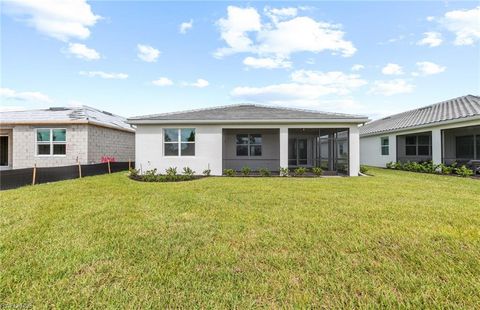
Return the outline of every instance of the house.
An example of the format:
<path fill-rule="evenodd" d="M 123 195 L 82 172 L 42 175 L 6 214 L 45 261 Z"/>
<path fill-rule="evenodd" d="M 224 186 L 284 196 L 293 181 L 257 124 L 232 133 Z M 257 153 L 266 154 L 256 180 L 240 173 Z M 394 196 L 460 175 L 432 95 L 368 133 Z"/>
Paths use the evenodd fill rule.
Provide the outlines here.
<path fill-rule="evenodd" d="M 360 156 L 362 164 L 381 167 L 385 167 L 388 162 L 397 161 L 401 162 L 412 161 L 418 162 L 431 160 L 436 164 L 442 163 L 450 165 L 454 162 L 465 164 L 471 161 L 480 159 L 480 96 L 467 95 L 387 117 L 368 123 L 360 128 L 360 142 L 361 146 Z"/>
<path fill-rule="evenodd" d="M 78 107 L 57 107 L 45 109 L 10 112 L 0 112 L 0 164 L 3 169 L 15 169 L 33 167 L 34 163 L 39 167 L 66 166 L 76 164 L 78 160 L 82 164 L 98 163 L 102 161 L 102 157 L 108 157 L 117 161 L 123 161 L 134 160 L 134 150 L 135 144 L 134 129 L 122 117 L 86 106 Z"/>
<path fill-rule="evenodd" d="M 169 167 L 176 167 L 180 170 L 187 166 L 199 173 L 210 168 L 212 175 L 221 175 L 224 169 L 240 170 L 245 165 L 254 170 L 264 167 L 272 171 L 279 171 L 280 166 L 292 168 L 320 166 L 330 172 L 357 176 L 359 172 L 359 125 L 369 120 L 362 116 L 247 104 L 240 104 L 196 110 L 134 117 L 128 119 L 130 124 L 136 125 L 136 168 L 144 171 L 156 168 L 162 172 Z"/>

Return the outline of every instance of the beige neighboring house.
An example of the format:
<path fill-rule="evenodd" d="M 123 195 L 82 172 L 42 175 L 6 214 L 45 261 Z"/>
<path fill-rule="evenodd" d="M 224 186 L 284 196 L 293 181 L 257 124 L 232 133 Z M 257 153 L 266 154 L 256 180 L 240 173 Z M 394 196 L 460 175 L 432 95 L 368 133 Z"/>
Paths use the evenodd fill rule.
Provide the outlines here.
<path fill-rule="evenodd" d="M 109 157 L 118 162 L 134 160 L 135 152 L 135 129 L 127 123 L 125 118 L 87 106 L 79 107 L 54 107 L 46 109 L 9 112 L 0 112 L 0 169 L 16 169 L 32 167 L 35 163 L 38 167 L 66 166 L 76 164 L 78 160 L 81 164 L 102 163 L 102 158 Z"/>

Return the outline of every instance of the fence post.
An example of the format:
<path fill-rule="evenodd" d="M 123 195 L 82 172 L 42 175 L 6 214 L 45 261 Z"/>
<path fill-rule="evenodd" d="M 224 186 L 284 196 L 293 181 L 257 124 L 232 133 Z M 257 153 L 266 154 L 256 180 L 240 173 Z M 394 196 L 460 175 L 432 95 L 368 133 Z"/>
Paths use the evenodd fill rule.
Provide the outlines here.
<path fill-rule="evenodd" d="M 128 169 L 130 172 L 131 168 L 131 160 L 129 157 L 128 164 Z"/>
<path fill-rule="evenodd" d="M 33 168 L 33 172 L 32 185 L 35 185 L 36 177 L 36 163 L 35 163 Z"/>
<path fill-rule="evenodd" d="M 81 165 L 78 159 L 78 158 L 77 156 L 77 161 L 79 174 L 79 178 L 82 178 L 82 174 Z"/>
<path fill-rule="evenodd" d="M 108 167 L 108 171 L 110 175 L 111 173 L 111 171 L 110 160 L 107 160 Z"/>

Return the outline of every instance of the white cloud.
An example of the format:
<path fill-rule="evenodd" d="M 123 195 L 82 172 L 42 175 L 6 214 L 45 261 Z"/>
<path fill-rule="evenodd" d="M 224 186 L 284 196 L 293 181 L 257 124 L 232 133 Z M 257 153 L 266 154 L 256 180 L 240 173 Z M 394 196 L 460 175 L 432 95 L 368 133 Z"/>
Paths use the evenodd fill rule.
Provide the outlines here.
<path fill-rule="evenodd" d="M 372 87 L 368 93 L 373 94 L 379 94 L 387 96 L 396 95 L 394 94 L 411 93 L 414 89 L 414 85 L 410 84 L 405 80 L 400 79 L 393 79 L 395 80 L 383 81 L 375 81 Z"/>
<path fill-rule="evenodd" d="M 397 64 L 390 63 L 383 67 L 382 69 L 382 73 L 386 75 L 399 75 L 403 74 L 403 70 L 401 66 Z"/>
<path fill-rule="evenodd" d="M 4 105 L 0 106 L 0 112 L 7 112 L 18 111 L 22 111 L 26 110 L 26 107 L 22 106 L 7 106 Z"/>
<path fill-rule="evenodd" d="M 5 6 L 5 12 L 15 17 L 19 20 L 36 29 L 40 32 L 51 37 L 64 41 L 67 41 L 72 38 L 81 39 L 87 39 L 90 35 L 89 27 L 92 27 L 101 17 L 93 13 L 89 4 L 84 0 L 64 0 L 60 1 L 56 0 L 9 0 L 1 3 Z"/>
<path fill-rule="evenodd" d="M 220 19 L 217 23 L 220 29 L 222 39 L 226 42 L 227 46 L 219 49 L 214 53 L 217 58 L 236 53 L 253 53 L 265 58 L 288 59 L 291 54 L 299 52 L 315 52 L 330 51 L 335 54 L 340 54 L 346 57 L 351 56 L 355 53 L 356 49 L 351 42 L 344 39 L 345 33 L 341 30 L 341 26 L 320 21 L 304 16 L 295 16 L 298 12 L 290 8 L 284 9 L 266 9 L 265 14 L 271 18 L 271 23 L 262 24 L 260 15 L 255 8 L 241 8 L 230 5 L 227 10 L 227 17 Z"/>
<path fill-rule="evenodd" d="M 0 88 L 0 97 L 2 97 L 6 99 L 11 99 L 25 101 L 32 101 L 44 103 L 52 103 L 53 101 L 50 97 L 42 93 L 38 92 L 26 91 L 28 92 L 18 92 L 15 90 L 7 88 Z"/>
<path fill-rule="evenodd" d="M 365 66 L 360 64 L 356 64 L 352 66 L 351 71 L 359 71 L 364 69 L 365 67 Z"/>
<path fill-rule="evenodd" d="M 446 67 L 434 63 L 432 62 L 424 61 L 422 62 L 417 62 L 416 64 L 419 72 L 415 72 L 411 74 L 415 76 L 421 75 L 422 76 L 437 74 L 445 71 Z"/>
<path fill-rule="evenodd" d="M 470 10 L 456 10 L 447 12 L 439 21 L 446 29 L 452 32 L 457 36 L 454 42 L 455 45 L 472 45 L 480 39 L 480 6 L 479 6 Z"/>
<path fill-rule="evenodd" d="M 137 56 L 142 60 L 148 62 L 156 62 L 160 54 L 160 51 L 151 46 L 140 44 L 138 44 L 137 47 L 138 51 Z"/>
<path fill-rule="evenodd" d="M 231 93 L 232 97 L 248 101 L 259 102 L 274 104 L 286 104 L 302 106 L 313 106 L 317 105 L 322 97 L 328 95 L 345 95 L 368 83 L 356 74 L 346 74 L 342 72 L 328 72 L 324 73 L 318 71 L 298 70 L 291 73 L 291 82 L 287 83 L 269 85 L 260 87 L 249 87 L 243 86 L 234 88 Z"/>
<path fill-rule="evenodd" d="M 434 47 L 438 46 L 443 42 L 441 33 L 435 32 L 426 32 L 424 33 L 425 37 L 417 42 L 417 45 L 427 45 L 430 47 Z"/>
<path fill-rule="evenodd" d="M 435 19 L 435 17 L 433 16 L 428 16 L 427 18 L 426 16 L 426 20 L 431 22 L 432 21 L 436 20 Z"/>
<path fill-rule="evenodd" d="M 264 68 L 268 69 L 285 68 L 291 68 L 292 64 L 290 61 L 287 61 L 283 59 L 267 58 L 261 58 L 249 57 L 251 56 L 244 58 L 243 63 L 245 65 L 254 68 Z"/>
<path fill-rule="evenodd" d="M 126 79 L 128 78 L 128 74 L 124 73 L 111 73 L 100 71 L 87 71 L 89 72 L 84 71 L 80 71 L 79 74 L 84 76 L 93 77 L 99 77 L 105 79 Z"/>
<path fill-rule="evenodd" d="M 100 59 L 100 55 L 95 49 L 89 48 L 86 45 L 78 43 L 69 43 L 68 49 L 68 52 L 78 58 L 88 60 L 95 60 Z"/>
<path fill-rule="evenodd" d="M 200 78 L 196 80 L 197 81 L 188 85 L 199 88 L 203 88 L 209 86 L 209 82 L 207 80 Z"/>
<path fill-rule="evenodd" d="M 165 87 L 166 86 L 170 86 L 174 84 L 173 81 L 166 77 L 160 77 L 159 79 L 152 81 L 153 84 L 157 86 Z"/>
<path fill-rule="evenodd" d="M 190 22 L 184 22 L 180 24 L 179 28 L 179 32 L 182 34 L 186 34 L 188 30 L 190 30 L 193 26 L 193 20 L 188 21 Z"/>

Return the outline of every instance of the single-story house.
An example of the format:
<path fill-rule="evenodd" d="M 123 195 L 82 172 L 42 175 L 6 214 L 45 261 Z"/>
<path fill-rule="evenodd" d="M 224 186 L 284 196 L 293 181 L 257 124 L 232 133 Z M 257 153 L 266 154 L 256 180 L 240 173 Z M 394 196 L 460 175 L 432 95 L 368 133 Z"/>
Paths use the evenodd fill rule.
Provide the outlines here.
<path fill-rule="evenodd" d="M 135 129 L 127 123 L 125 118 L 86 106 L 78 107 L 54 107 L 46 109 L 6 112 L 0 112 L 0 165 L 2 169 L 15 169 L 33 167 L 34 163 L 38 167 L 66 166 L 77 164 L 77 159 L 80 164 L 99 163 L 107 157 L 118 162 L 123 161 L 134 160 L 135 152 Z"/>
<path fill-rule="evenodd" d="M 436 164 L 444 163 L 449 165 L 455 162 L 459 164 L 465 164 L 474 160 L 480 160 L 480 96 L 467 95 L 383 118 L 366 124 L 360 127 L 360 156 L 362 164 L 381 167 L 385 167 L 388 162 L 410 162 L 432 161 Z"/>
<path fill-rule="evenodd" d="M 319 166 L 328 172 L 357 176 L 359 172 L 359 125 L 368 121 L 367 117 L 362 116 L 247 104 L 240 104 L 195 110 L 134 117 L 128 119 L 129 123 L 136 126 L 136 168 L 144 171 L 156 168 L 162 172 L 169 167 L 176 167 L 180 170 L 188 166 L 199 174 L 210 168 L 212 175 L 221 175 L 224 169 L 239 170 L 246 165 L 254 170 L 265 167 L 271 171 L 279 171 L 280 167 L 284 168 L 309 167 Z"/>

